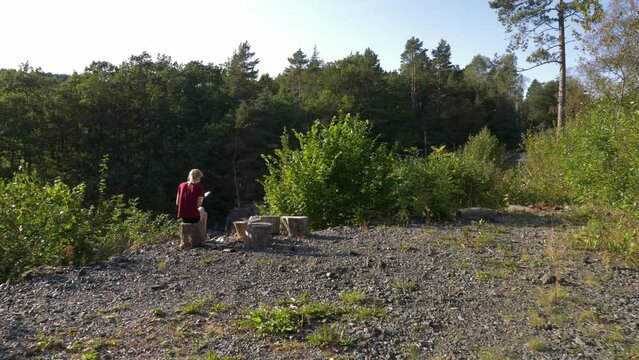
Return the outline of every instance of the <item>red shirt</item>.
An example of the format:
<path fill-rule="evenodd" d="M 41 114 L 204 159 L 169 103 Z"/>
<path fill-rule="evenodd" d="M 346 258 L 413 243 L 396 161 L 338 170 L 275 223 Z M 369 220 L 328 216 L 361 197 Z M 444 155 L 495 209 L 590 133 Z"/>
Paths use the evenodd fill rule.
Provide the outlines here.
<path fill-rule="evenodd" d="M 199 183 L 192 183 L 184 182 L 179 185 L 177 190 L 178 198 L 178 218 L 194 218 L 199 217 L 198 202 L 198 197 L 204 197 L 205 190 L 203 184 Z"/>

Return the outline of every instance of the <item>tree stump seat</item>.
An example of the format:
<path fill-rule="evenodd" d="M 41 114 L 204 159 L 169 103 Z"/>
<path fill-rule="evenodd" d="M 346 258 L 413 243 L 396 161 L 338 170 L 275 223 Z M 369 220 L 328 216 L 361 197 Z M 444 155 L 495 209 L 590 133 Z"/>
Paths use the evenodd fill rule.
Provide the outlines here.
<path fill-rule="evenodd" d="M 287 231 L 289 237 L 305 237 L 309 235 L 308 224 L 308 216 L 283 216 L 281 219 Z"/>
<path fill-rule="evenodd" d="M 274 235 L 279 235 L 280 233 L 280 216 L 279 216 L 258 215 L 260 216 L 251 216 L 249 219 L 249 223 L 259 222 L 263 222 L 270 223 L 271 225 L 271 234 Z"/>
<path fill-rule="evenodd" d="M 246 236 L 246 232 L 248 225 L 248 221 L 244 220 L 245 221 L 234 221 L 233 224 L 237 234 L 240 238 L 245 238 Z"/>
<path fill-rule="evenodd" d="M 271 223 L 263 222 L 249 222 L 246 231 L 246 236 L 244 242 L 244 247 L 248 249 L 263 249 L 271 245 L 271 239 L 270 235 L 272 226 Z"/>
<path fill-rule="evenodd" d="M 206 238 L 206 231 L 205 227 L 204 222 L 201 221 L 196 223 L 180 223 L 180 249 L 185 249 L 204 246 Z"/>

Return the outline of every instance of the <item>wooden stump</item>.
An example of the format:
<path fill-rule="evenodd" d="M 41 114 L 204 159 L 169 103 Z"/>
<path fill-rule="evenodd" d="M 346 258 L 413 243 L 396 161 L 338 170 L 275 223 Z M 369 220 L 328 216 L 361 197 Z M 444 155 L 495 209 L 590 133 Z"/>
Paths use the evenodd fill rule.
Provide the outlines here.
<path fill-rule="evenodd" d="M 244 238 L 246 237 L 246 232 L 248 224 L 248 221 L 234 221 L 233 224 L 235 228 L 236 232 L 239 237 Z"/>
<path fill-rule="evenodd" d="M 278 235 L 280 234 L 280 217 L 278 216 L 251 216 L 249 219 L 249 223 L 256 222 L 263 222 L 270 223 L 271 225 L 271 234 Z"/>
<path fill-rule="evenodd" d="M 244 248 L 259 249 L 267 248 L 270 244 L 270 240 L 271 224 L 264 222 L 249 222 L 246 231 L 246 237 L 244 243 Z"/>
<path fill-rule="evenodd" d="M 309 235 L 308 224 L 308 216 L 283 216 L 281 219 L 288 233 L 288 236 L 293 237 L 304 237 Z"/>
<path fill-rule="evenodd" d="M 196 223 L 180 223 L 180 248 L 183 249 L 187 248 L 200 247 L 204 245 L 206 238 L 206 230 L 204 227 L 204 222 L 200 222 Z"/>

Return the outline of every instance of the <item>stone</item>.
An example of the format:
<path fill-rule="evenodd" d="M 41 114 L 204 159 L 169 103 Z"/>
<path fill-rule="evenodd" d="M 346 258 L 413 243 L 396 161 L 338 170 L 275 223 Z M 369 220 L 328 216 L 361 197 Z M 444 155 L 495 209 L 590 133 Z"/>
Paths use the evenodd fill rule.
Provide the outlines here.
<path fill-rule="evenodd" d="M 578 336 L 574 338 L 573 341 L 576 345 L 581 346 L 586 346 L 586 343 Z"/>
<path fill-rule="evenodd" d="M 505 212 L 510 213 L 525 213 L 534 214 L 538 212 L 537 209 L 526 206 L 518 205 L 510 205 L 504 209 Z"/>
<path fill-rule="evenodd" d="M 154 291 L 162 290 L 168 288 L 168 284 L 166 283 L 160 283 L 162 284 L 153 285 L 149 288 Z"/>
<path fill-rule="evenodd" d="M 339 276 L 334 272 L 327 272 L 326 275 L 327 278 L 331 279 L 335 279 Z"/>
<path fill-rule="evenodd" d="M 456 210 L 456 216 L 457 220 L 462 221 L 481 221 L 479 220 L 493 221 L 497 220 L 501 214 L 498 210 L 476 207 L 472 207 L 470 208 L 464 208 Z"/>
<path fill-rule="evenodd" d="M 547 285 L 556 283 L 557 281 L 557 279 L 555 275 L 548 274 L 544 274 L 540 279 L 540 281 L 543 285 Z"/>

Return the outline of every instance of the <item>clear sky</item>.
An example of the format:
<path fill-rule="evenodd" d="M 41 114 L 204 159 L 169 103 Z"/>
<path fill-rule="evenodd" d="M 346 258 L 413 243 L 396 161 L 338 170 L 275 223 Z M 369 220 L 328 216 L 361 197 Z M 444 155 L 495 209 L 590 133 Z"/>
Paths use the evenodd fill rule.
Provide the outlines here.
<path fill-rule="evenodd" d="M 194 0 L 167 1 L 159 0 L 0 0 L 2 42 L 0 46 L 0 68 L 15 68 L 25 62 L 46 72 L 61 73 L 82 72 L 93 60 L 104 60 L 118 65 L 133 55 L 146 51 L 155 57 L 158 53 L 167 54 L 180 63 L 197 60 L 207 63 L 221 64 L 229 58 L 240 42 L 247 40 L 260 60 L 259 71 L 276 77 L 287 65 L 287 58 L 300 47 L 309 57 L 315 44 L 324 62 L 338 60 L 356 51 L 362 51 L 369 47 L 379 56 L 383 69 L 397 70 L 406 40 L 412 36 L 422 39 L 425 48 L 432 50 L 442 38 L 451 45 L 453 63 L 465 67 L 476 53 L 491 57 L 505 52 L 509 38 L 487 0 Z M 547 81 L 555 78 L 558 70 L 556 65 L 547 65 L 524 74 L 527 78 Z M 518 53 L 520 67 L 526 67 L 525 55 Z M 571 56 L 568 67 L 574 66 L 576 56 Z"/>

